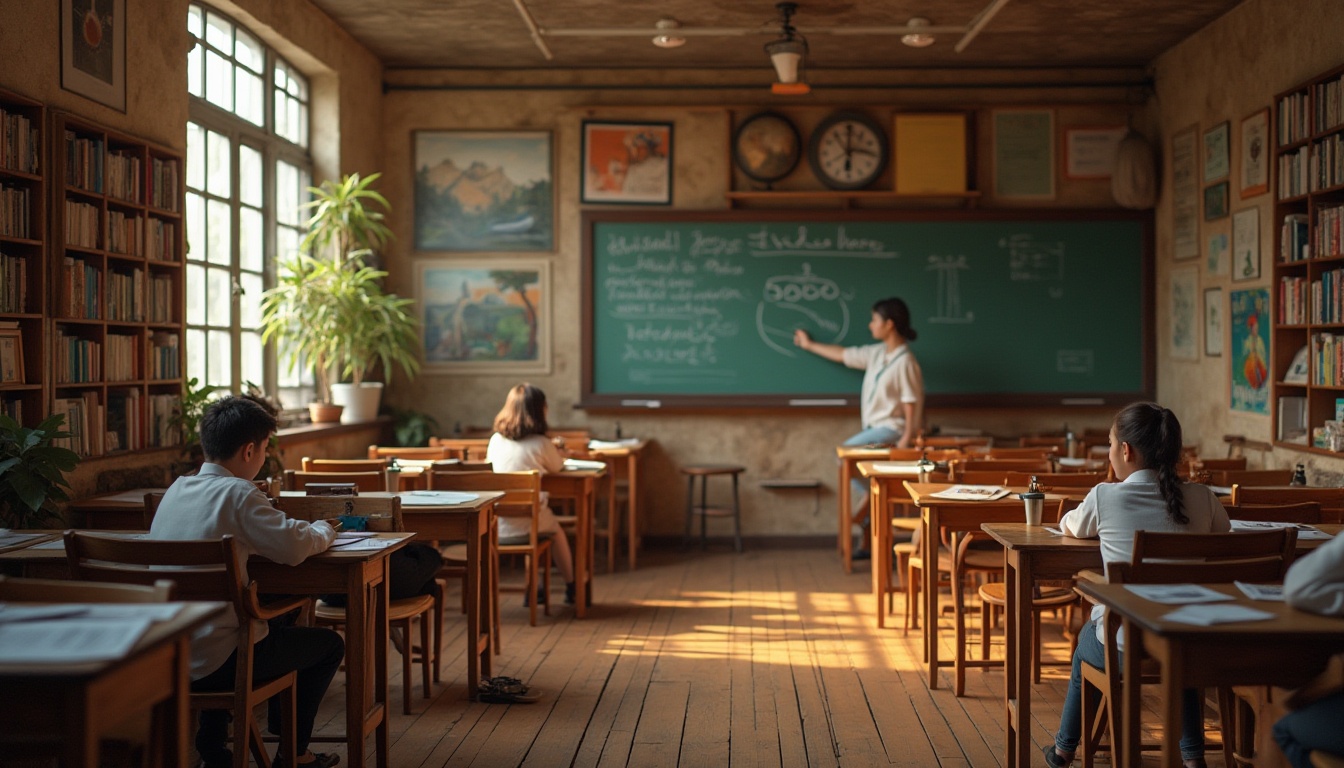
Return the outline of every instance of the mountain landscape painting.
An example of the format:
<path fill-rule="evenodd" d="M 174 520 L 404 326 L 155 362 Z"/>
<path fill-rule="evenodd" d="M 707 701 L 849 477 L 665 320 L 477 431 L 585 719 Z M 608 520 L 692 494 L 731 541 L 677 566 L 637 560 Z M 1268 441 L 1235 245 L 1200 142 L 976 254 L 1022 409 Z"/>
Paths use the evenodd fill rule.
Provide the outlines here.
<path fill-rule="evenodd" d="M 418 131 L 414 137 L 415 189 L 415 232 L 417 249 L 464 251 L 552 251 L 554 247 L 554 204 L 551 138 L 550 132 L 498 132 Z"/>

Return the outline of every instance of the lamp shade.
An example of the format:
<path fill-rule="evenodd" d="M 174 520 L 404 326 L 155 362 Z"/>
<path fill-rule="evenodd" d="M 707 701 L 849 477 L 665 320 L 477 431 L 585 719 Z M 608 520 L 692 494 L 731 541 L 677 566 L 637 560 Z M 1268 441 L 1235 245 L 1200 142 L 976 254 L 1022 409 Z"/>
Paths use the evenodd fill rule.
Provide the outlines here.
<path fill-rule="evenodd" d="M 778 40 L 765 45 L 765 50 L 770 57 L 780 83 L 790 84 L 798 82 L 799 72 L 803 57 L 807 51 L 807 46 L 804 41 L 790 37 Z"/>

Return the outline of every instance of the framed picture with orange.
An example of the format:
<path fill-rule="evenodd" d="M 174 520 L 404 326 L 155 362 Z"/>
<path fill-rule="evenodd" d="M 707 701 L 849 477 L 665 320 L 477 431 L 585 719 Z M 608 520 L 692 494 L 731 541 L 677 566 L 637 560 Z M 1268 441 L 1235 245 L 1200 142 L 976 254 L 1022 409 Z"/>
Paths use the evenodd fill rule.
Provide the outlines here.
<path fill-rule="evenodd" d="M 584 121 L 582 125 L 582 161 L 581 202 L 648 205 L 670 205 L 672 201 L 673 168 L 672 163 L 673 124 L 665 123 Z"/>

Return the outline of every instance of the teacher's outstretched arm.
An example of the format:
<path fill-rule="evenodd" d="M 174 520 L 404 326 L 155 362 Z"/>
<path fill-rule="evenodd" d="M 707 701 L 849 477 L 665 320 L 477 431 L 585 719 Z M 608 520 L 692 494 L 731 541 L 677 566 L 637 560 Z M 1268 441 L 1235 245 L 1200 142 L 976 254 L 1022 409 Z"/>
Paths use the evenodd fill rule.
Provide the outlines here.
<path fill-rule="evenodd" d="M 834 362 L 843 363 L 844 347 L 838 345 L 815 342 L 804 329 L 795 329 L 794 340 L 795 345 L 807 351 Z"/>

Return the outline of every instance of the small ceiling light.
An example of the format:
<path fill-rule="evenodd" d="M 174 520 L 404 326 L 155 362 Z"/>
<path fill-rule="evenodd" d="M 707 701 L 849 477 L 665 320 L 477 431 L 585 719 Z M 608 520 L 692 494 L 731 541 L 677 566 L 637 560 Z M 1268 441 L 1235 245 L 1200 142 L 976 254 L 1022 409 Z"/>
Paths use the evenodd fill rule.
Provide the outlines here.
<path fill-rule="evenodd" d="M 923 48 L 932 45 L 936 39 L 933 35 L 917 31 L 902 35 L 901 42 L 905 45 L 916 48 Z M 919 17 L 913 17 L 907 23 L 907 28 L 916 29 L 925 28 L 931 26 L 931 22 L 927 18 Z"/>
<path fill-rule="evenodd" d="M 676 19 L 662 19 L 655 23 L 655 28 L 661 32 L 652 38 L 652 41 L 655 46 L 662 48 L 674 48 L 682 46 L 686 43 L 686 38 L 668 33 L 668 31 L 679 29 L 681 25 Z"/>
<path fill-rule="evenodd" d="M 778 79 L 777 85 L 806 87 L 804 83 L 800 83 L 800 72 L 804 58 L 808 51 L 806 40 L 793 27 L 790 20 L 798 6 L 793 2 L 782 2 L 775 5 L 781 15 L 781 38 L 766 44 L 764 48 L 770 58 Z M 808 91 L 795 89 L 789 93 L 805 93 Z"/>

